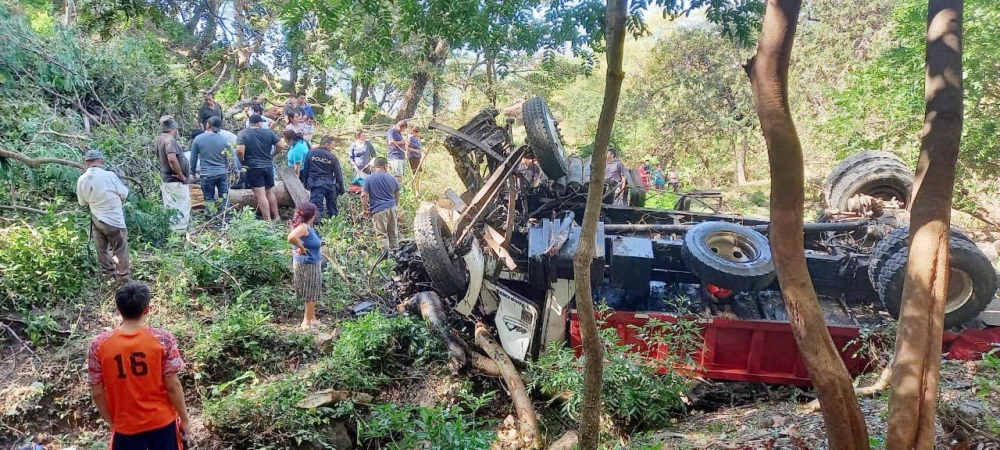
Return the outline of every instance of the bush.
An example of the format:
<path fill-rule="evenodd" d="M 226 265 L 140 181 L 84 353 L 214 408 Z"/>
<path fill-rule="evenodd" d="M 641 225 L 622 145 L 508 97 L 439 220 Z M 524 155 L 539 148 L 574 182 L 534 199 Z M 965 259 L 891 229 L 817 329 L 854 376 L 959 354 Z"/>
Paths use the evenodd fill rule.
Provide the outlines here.
<path fill-rule="evenodd" d="M 88 254 L 87 248 L 88 242 L 86 235 L 77 221 L 83 219 L 64 216 L 58 217 L 49 215 L 44 220 L 44 224 L 33 225 L 26 223 L 15 224 L 0 230 L 0 307 L 0 311 L 28 311 L 34 308 L 45 308 L 61 303 L 81 293 L 91 278 L 85 275 L 94 267 L 94 261 Z"/>
<path fill-rule="evenodd" d="M 219 382 L 229 380 L 246 371 L 270 374 L 286 369 L 292 359 L 302 360 L 307 358 L 316 351 L 311 335 L 297 332 L 288 332 L 280 330 L 272 324 L 272 315 L 267 307 L 262 305 L 250 306 L 238 302 L 219 314 L 219 319 L 196 335 L 194 344 L 187 353 L 197 373 L 212 382 Z"/>
<path fill-rule="evenodd" d="M 245 289 L 282 283 L 290 278 L 291 256 L 291 248 L 286 240 L 287 230 L 256 219 L 253 210 L 246 209 L 235 214 L 227 232 L 221 236 L 211 233 L 204 233 L 199 236 L 199 246 L 190 249 L 185 259 L 193 271 L 199 286 L 206 289 L 223 289 L 231 286 L 234 279 Z"/>
<path fill-rule="evenodd" d="M 408 449 L 421 448 L 427 443 L 433 443 L 433 448 L 443 450 L 463 450 L 490 449 L 496 435 L 492 430 L 479 428 L 474 416 L 470 415 L 462 406 L 444 407 L 431 407 L 389 404 L 384 404 L 373 407 L 369 417 L 359 420 L 359 433 L 361 438 L 380 438 L 392 443 L 384 448 L 395 449 Z"/>
<path fill-rule="evenodd" d="M 294 405 L 310 392 L 326 389 L 343 389 L 355 391 L 374 390 L 383 386 L 393 377 L 411 373 L 414 368 L 434 359 L 432 355 L 443 355 L 443 344 L 421 323 L 409 318 L 385 316 L 376 312 L 356 320 L 342 323 L 340 336 L 329 353 L 310 368 L 273 381 L 236 386 L 235 391 L 204 401 L 204 416 L 209 427 L 227 442 L 241 448 L 282 448 L 307 442 L 323 445 L 326 441 L 323 431 L 335 418 L 353 414 L 353 405 L 348 402 L 342 403 L 335 408 L 300 409 Z"/>
<path fill-rule="evenodd" d="M 679 328 L 661 322 L 652 324 L 643 331 L 649 336 L 664 336 L 671 348 L 680 349 L 680 353 L 663 361 L 651 360 L 640 354 L 629 351 L 629 346 L 620 344 L 616 329 L 601 329 L 601 337 L 606 349 L 603 378 L 603 392 L 614 394 L 603 396 L 604 408 L 612 417 L 626 425 L 651 427 L 668 423 L 673 414 L 683 411 L 684 407 L 681 397 L 689 382 L 673 369 L 673 363 L 681 363 L 694 345 L 690 327 L 683 325 Z M 575 351 L 560 343 L 553 343 L 545 354 L 529 367 L 531 386 L 549 394 L 572 392 L 572 397 L 563 404 L 562 413 L 575 421 L 579 417 L 583 383 L 583 359 L 576 357 Z"/>

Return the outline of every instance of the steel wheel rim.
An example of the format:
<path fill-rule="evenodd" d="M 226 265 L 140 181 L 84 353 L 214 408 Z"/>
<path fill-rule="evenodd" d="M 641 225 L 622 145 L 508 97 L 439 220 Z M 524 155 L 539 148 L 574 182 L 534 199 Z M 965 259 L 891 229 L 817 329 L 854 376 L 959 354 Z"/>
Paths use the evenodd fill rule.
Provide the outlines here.
<path fill-rule="evenodd" d="M 717 256 L 727 261 L 739 263 L 750 263 L 760 259 L 762 252 L 756 243 L 741 234 L 729 231 L 717 231 L 706 236 L 704 242 L 710 251 Z"/>
<path fill-rule="evenodd" d="M 948 297 L 945 307 L 945 314 L 951 313 L 963 307 L 972 299 L 974 291 L 974 286 L 971 276 L 963 270 L 951 268 L 949 270 Z"/>

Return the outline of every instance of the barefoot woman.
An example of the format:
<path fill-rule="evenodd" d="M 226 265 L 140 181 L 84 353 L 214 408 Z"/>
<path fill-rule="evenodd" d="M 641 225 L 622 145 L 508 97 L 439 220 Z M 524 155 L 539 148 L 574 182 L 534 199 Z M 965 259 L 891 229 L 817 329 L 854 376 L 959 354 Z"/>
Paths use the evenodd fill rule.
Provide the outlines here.
<path fill-rule="evenodd" d="M 302 329 L 308 329 L 312 326 L 319 324 L 316 314 L 316 302 L 320 299 L 322 292 L 322 257 L 320 251 L 322 243 L 320 237 L 313 227 L 318 207 L 310 203 L 297 208 L 291 222 L 291 231 L 288 236 L 288 242 L 293 245 L 293 280 L 296 297 L 305 303 L 305 314 L 301 325 Z"/>

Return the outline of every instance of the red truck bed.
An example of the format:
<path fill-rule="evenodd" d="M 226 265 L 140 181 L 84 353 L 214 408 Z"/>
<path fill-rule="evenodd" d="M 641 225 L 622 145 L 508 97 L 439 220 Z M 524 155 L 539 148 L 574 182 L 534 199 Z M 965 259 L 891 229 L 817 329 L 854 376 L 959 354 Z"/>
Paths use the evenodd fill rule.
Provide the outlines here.
<path fill-rule="evenodd" d="M 712 379 L 786 384 L 807 387 L 811 386 L 805 366 L 788 322 L 716 318 L 698 319 L 703 331 L 703 349 L 694 357 L 697 367 L 691 368 L 699 376 Z M 618 312 L 606 315 L 602 327 L 615 329 L 623 342 L 652 358 L 662 359 L 669 350 L 662 345 L 650 346 L 641 340 L 635 328 L 645 325 L 651 317 L 664 322 L 676 322 L 677 316 L 661 313 Z M 945 333 L 943 350 L 956 359 L 979 359 L 983 352 L 1000 345 L 1000 327 L 984 330 L 967 330 L 960 333 Z M 860 328 L 845 326 L 827 326 L 850 374 L 854 376 L 872 369 L 870 362 L 861 351 L 855 358 L 860 343 L 848 344 L 859 337 Z M 581 352 L 581 339 L 577 312 L 572 311 L 569 318 L 569 338 L 571 347 Z"/>

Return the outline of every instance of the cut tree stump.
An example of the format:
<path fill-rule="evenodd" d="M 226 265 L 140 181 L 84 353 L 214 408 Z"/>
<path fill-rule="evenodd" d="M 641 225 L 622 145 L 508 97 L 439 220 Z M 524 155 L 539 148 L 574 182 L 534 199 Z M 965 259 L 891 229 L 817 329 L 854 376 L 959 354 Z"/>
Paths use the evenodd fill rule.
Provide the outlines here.
<path fill-rule="evenodd" d="M 277 176 L 276 183 L 278 178 L 284 183 L 284 187 L 294 203 L 296 207 L 301 207 L 309 203 L 310 195 L 308 191 L 302 184 L 296 175 L 293 167 L 284 166 L 277 169 L 276 174 Z"/>

